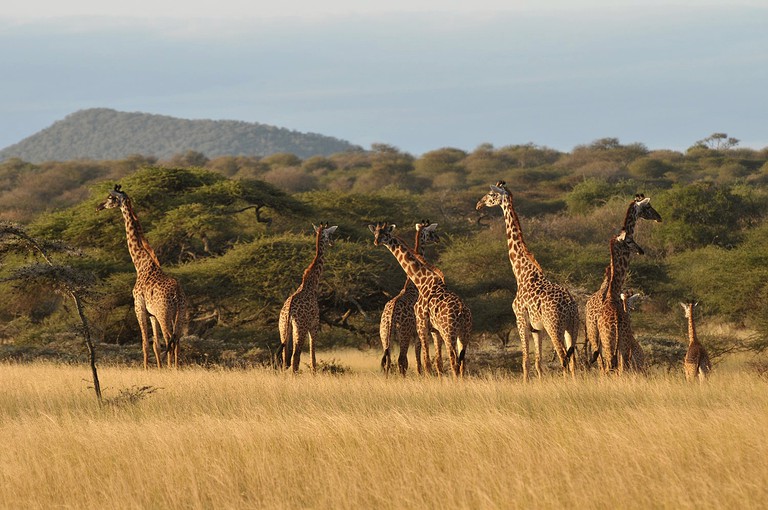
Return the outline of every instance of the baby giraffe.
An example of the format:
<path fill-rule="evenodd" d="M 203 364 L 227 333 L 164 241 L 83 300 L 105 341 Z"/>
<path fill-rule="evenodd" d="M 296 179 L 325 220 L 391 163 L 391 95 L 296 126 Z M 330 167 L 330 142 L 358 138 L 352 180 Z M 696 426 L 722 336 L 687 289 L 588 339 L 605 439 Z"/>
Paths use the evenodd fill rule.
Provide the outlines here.
<path fill-rule="evenodd" d="M 705 349 L 699 342 L 696 333 L 693 315 L 694 308 L 698 303 L 679 303 L 684 311 L 685 316 L 688 320 L 688 324 L 689 346 L 684 361 L 684 368 L 687 381 L 692 382 L 697 376 L 700 383 L 704 382 L 711 370 L 711 365 L 709 357 Z"/>

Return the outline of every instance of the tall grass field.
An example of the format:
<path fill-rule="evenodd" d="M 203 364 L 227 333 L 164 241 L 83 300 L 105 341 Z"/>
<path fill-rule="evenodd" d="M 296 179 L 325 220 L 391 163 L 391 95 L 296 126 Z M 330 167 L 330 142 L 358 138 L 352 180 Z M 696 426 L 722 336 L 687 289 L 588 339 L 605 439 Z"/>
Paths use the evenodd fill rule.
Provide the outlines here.
<path fill-rule="evenodd" d="M 517 377 L 474 377 L 457 383 L 449 378 L 385 377 L 375 370 L 376 358 L 357 354 L 359 367 L 340 375 L 283 374 L 269 369 L 220 370 L 186 367 L 177 371 L 103 366 L 99 372 L 107 404 L 97 405 L 87 365 L 1 364 L 0 370 L 0 504 L 4 508 L 276 508 L 424 509 L 437 508 L 496 509 L 519 508 L 764 508 L 768 499 L 768 379 L 746 370 L 719 369 L 705 385 L 685 383 L 682 372 L 621 379 L 582 374 L 574 381 L 553 375 L 525 384 Z"/>

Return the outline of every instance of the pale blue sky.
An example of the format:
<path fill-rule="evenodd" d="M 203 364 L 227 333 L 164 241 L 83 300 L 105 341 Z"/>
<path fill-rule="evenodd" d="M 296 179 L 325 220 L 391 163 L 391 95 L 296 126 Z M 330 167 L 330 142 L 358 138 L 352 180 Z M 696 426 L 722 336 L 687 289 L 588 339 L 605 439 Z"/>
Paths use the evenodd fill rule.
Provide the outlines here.
<path fill-rule="evenodd" d="M 339 137 L 366 147 L 374 142 L 388 143 L 415 154 L 446 146 L 469 150 L 486 141 L 497 146 L 532 142 L 566 151 L 600 137 L 618 137 L 623 143 L 642 142 L 652 148 L 683 149 L 714 132 L 726 132 L 754 149 L 768 146 L 768 103 L 765 92 L 768 70 L 768 1 L 565 1 L 407 1 L 369 2 L 288 0 L 264 2 L 234 0 L 177 2 L 141 0 L 121 3 L 90 0 L 43 2 L 33 0 L 4 7 L 0 19 L 0 148 L 13 144 L 81 108 L 101 107 L 193 118 L 232 119 L 263 123 Z"/>

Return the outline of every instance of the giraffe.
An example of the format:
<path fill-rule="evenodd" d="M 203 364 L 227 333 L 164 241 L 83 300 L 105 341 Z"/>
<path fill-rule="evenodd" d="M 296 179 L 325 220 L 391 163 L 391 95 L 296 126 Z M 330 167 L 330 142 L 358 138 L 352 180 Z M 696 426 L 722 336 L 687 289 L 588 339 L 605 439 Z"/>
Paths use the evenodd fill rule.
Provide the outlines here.
<path fill-rule="evenodd" d="M 518 216 L 514 209 L 512 195 L 504 181 L 499 181 L 486 195 L 477 202 L 476 209 L 480 210 L 484 207 L 500 206 L 504 216 L 509 257 L 518 287 L 512 306 L 515 315 L 522 348 L 523 359 L 522 364 L 524 381 L 529 381 L 528 366 L 528 354 L 530 339 L 533 339 L 535 350 L 535 367 L 538 378 L 542 377 L 540 332 L 544 329 L 552 341 L 563 368 L 563 375 L 567 375 L 570 366 L 570 374 L 575 378 L 575 367 L 574 350 L 578 335 L 579 317 L 577 303 L 571 294 L 563 287 L 548 280 L 544 275 L 543 270 L 525 244 Z"/>
<path fill-rule="evenodd" d="M 440 338 L 448 350 L 454 380 L 464 376 L 466 369 L 466 350 L 471 334 L 472 320 L 470 308 L 454 293 L 446 288 L 442 271 L 426 262 L 422 257 L 406 246 L 402 240 L 393 234 L 396 225 L 384 222 L 368 225 L 374 236 L 374 245 L 384 245 L 389 249 L 418 290 L 419 294 L 414 310 L 418 335 L 421 343 L 424 369 L 431 372 L 428 343 L 429 336 L 432 335 L 436 350 L 436 372 L 441 376 L 443 370 L 440 349 Z"/>
<path fill-rule="evenodd" d="M 319 323 L 318 286 L 324 263 L 324 251 L 327 246 L 332 246 L 333 242 L 332 236 L 338 227 L 322 223 L 318 226 L 314 227 L 316 252 L 315 257 L 304 272 L 300 286 L 286 300 L 281 310 L 279 318 L 279 328 L 281 344 L 277 352 L 278 359 L 282 356 L 282 367 L 286 369 L 291 366 L 294 374 L 299 370 L 301 351 L 305 338 L 309 336 L 309 348 L 311 360 L 310 366 L 313 374 L 316 370 L 316 363 L 315 344 L 318 335 Z"/>
<path fill-rule="evenodd" d="M 642 373 L 646 373 L 645 354 L 643 348 L 636 339 L 630 327 L 629 335 L 627 339 L 629 344 L 628 365 L 629 369 Z M 633 293 L 629 290 L 620 293 L 623 310 L 630 324 L 630 311 L 635 309 L 636 303 L 643 297 L 638 293 Z"/>
<path fill-rule="evenodd" d="M 691 382 L 698 378 L 699 382 L 703 383 L 711 370 L 711 363 L 707 351 L 698 340 L 696 333 L 693 312 L 698 303 L 681 303 L 680 304 L 684 311 L 684 315 L 688 321 L 688 330 L 689 344 L 684 361 L 684 365 L 686 380 Z"/>
<path fill-rule="evenodd" d="M 381 362 L 382 369 L 388 375 L 391 365 L 390 347 L 393 336 L 398 339 L 400 348 L 398 360 L 398 365 L 401 375 L 405 376 L 408 368 L 408 360 L 407 355 L 410 343 L 413 338 L 417 365 L 417 372 L 422 375 L 423 369 L 421 359 L 421 345 L 418 339 L 414 309 L 419 294 L 418 290 L 411 280 L 407 278 L 404 286 L 400 293 L 386 303 L 382 313 L 380 324 L 380 335 L 383 351 L 383 356 Z M 415 225 L 416 231 L 413 251 L 423 257 L 425 244 L 439 243 L 439 237 L 435 230 L 438 224 L 423 220 Z"/>
<path fill-rule="evenodd" d="M 180 284 L 176 279 L 164 273 L 153 250 L 147 241 L 128 195 L 122 191 L 119 184 L 110 192 L 105 201 L 98 206 L 97 210 L 120 208 L 124 220 L 128 249 L 137 274 L 137 278 L 133 289 L 134 305 L 142 337 L 143 363 L 145 371 L 148 367 L 149 332 L 147 318 L 152 325 L 153 348 L 158 368 L 162 367 L 158 346 L 158 326 L 165 341 L 168 367 L 171 367 L 171 353 L 173 353 L 173 366 L 178 368 L 179 342 L 186 329 L 188 323 L 187 312 L 187 300 Z"/>
<path fill-rule="evenodd" d="M 632 241 L 631 245 L 618 246 L 620 256 L 617 260 L 615 287 L 620 290 L 628 270 L 631 251 L 625 248 L 632 248 L 639 254 L 644 254 L 643 250 L 634 242 L 634 232 L 636 224 L 639 219 L 661 222 L 662 218 L 656 210 L 650 205 L 650 197 L 646 197 L 642 194 L 636 194 L 634 199 L 628 205 L 622 228 L 626 239 Z M 588 361 L 593 363 L 599 355 L 600 349 L 597 323 L 602 311 L 603 303 L 608 286 L 608 279 L 611 273 L 608 267 L 606 267 L 605 276 L 599 290 L 588 299 L 585 309 L 585 326 L 586 330 L 585 349 L 588 343 L 591 348 L 592 354 Z M 601 359 L 601 364 L 605 361 Z"/>
<path fill-rule="evenodd" d="M 616 370 L 621 373 L 625 367 L 629 365 L 630 349 L 632 334 L 630 321 L 621 299 L 621 290 L 619 285 L 624 276 L 631 249 L 642 251 L 633 240 L 626 238 L 626 234 L 623 230 L 620 234 L 611 238 L 609 245 L 610 249 L 610 264 L 607 270 L 608 285 L 600 307 L 600 312 L 597 318 L 597 338 L 591 338 L 592 345 L 598 345 L 604 373 Z M 595 333 L 588 328 L 588 334 Z"/>

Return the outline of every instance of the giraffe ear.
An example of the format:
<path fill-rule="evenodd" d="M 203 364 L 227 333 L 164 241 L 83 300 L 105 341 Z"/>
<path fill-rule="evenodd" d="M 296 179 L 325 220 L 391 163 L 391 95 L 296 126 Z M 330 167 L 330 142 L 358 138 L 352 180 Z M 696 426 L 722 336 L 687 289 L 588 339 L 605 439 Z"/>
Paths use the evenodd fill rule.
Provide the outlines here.
<path fill-rule="evenodd" d="M 637 205 L 645 206 L 646 205 L 650 203 L 650 197 L 645 198 L 642 194 L 637 196 L 636 201 Z"/>
<path fill-rule="evenodd" d="M 439 223 L 430 223 L 426 228 L 427 231 L 433 231 L 437 228 L 438 224 Z"/>
<path fill-rule="evenodd" d="M 325 232 L 332 234 L 335 232 L 338 227 L 339 226 L 333 225 L 335 226 L 331 226 L 325 229 Z"/>
<path fill-rule="evenodd" d="M 507 193 L 508 192 L 504 189 L 498 186 L 491 185 L 490 188 L 493 191 L 497 193 L 502 195 L 506 195 Z"/>
<path fill-rule="evenodd" d="M 396 224 L 392 223 L 388 225 L 387 226 L 387 232 L 390 233 L 394 231 L 396 227 Z"/>
<path fill-rule="evenodd" d="M 376 232 L 376 225 L 372 224 L 369 224 L 368 227 L 371 232 L 374 233 Z"/>
<path fill-rule="evenodd" d="M 687 308 L 685 303 L 681 302 L 679 303 L 680 305 L 683 309 L 683 310 L 687 310 L 685 309 Z"/>

